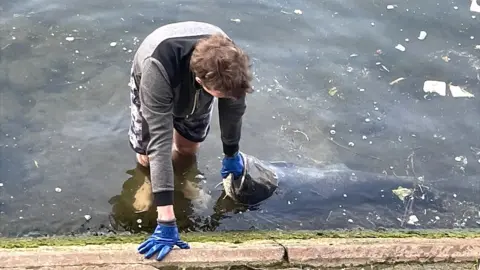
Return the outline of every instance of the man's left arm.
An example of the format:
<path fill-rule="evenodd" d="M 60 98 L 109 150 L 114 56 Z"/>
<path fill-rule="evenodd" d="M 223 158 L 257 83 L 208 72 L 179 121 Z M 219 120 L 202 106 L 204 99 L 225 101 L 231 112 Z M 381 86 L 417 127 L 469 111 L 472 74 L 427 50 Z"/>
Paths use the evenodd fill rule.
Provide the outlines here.
<path fill-rule="evenodd" d="M 246 98 L 245 96 L 236 100 L 227 98 L 218 98 L 219 122 L 220 128 L 224 154 L 228 157 L 232 156 L 239 151 L 239 144 L 241 136 L 242 123 L 242 119 L 244 114 L 246 110 Z"/>

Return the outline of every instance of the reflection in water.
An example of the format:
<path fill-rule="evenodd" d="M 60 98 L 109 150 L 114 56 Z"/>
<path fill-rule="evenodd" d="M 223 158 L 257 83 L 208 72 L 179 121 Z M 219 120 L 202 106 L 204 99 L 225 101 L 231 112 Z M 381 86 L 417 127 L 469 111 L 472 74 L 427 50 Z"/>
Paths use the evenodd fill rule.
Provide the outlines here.
<path fill-rule="evenodd" d="M 197 168 L 196 160 L 190 159 L 187 157 L 174 164 L 175 177 L 174 208 L 177 220 L 177 224 L 180 231 L 213 231 L 216 229 L 227 212 L 231 212 L 235 213 L 247 210 L 247 208 L 236 204 L 223 193 L 219 196 L 213 208 L 214 213 L 209 216 L 203 216 L 199 214 L 205 211 L 212 200 L 212 196 L 202 189 L 202 182 L 204 178 L 201 173 Z M 137 163 L 136 168 L 126 171 L 130 176 L 123 184 L 121 194 L 111 198 L 109 202 L 112 206 L 112 212 L 110 215 L 110 223 L 114 230 L 124 230 L 132 232 L 146 232 L 150 233 L 157 226 L 156 222 L 157 214 L 152 195 L 149 169 L 144 167 Z"/>

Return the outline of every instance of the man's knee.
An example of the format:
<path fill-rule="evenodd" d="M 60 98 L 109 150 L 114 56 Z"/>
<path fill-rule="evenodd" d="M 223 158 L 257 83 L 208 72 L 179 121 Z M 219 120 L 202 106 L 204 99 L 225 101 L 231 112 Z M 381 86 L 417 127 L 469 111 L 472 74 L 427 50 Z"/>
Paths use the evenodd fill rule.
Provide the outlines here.
<path fill-rule="evenodd" d="M 173 151 L 177 152 L 178 154 L 186 156 L 195 155 L 197 152 L 199 147 L 199 143 L 191 143 L 187 144 L 187 145 L 175 142 L 173 145 Z"/>
<path fill-rule="evenodd" d="M 176 152 L 181 155 L 194 155 L 196 154 L 199 147 L 200 143 L 194 142 L 189 140 L 184 137 L 176 130 L 174 132 L 174 137 L 172 150 Z"/>

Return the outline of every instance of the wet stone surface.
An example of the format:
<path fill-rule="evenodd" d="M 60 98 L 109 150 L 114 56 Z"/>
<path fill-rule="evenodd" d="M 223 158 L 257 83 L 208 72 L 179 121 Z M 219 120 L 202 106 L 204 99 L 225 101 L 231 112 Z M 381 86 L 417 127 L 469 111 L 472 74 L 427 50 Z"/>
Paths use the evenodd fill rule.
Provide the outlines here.
<path fill-rule="evenodd" d="M 404 0 L 387 3 L 367 2 L 355 5 L 345 0 L 283 2 L 247 1 L 240 4 L 211 1 L 193 5 L 183 1 L 151 2 L 111 2 L 90 0 L 48 1 L 21 1 L 4 2 L 0 10 L 0 186 L 0 236 L 12 236 L 150 230 L 155 223 L 155 212 L 134 213 L 134 197 L 146 178 L 135 166 L 134 155 L 128 144 L 129 108 L 128 75 L 133 54 L 143 38 L 160 25 L 181 20 L 207 20 L 224 28 L 252 57 L 255 93 L 249 97 L 241 144 L 242 151 L 267 161 L 284 160 L 303 168 L 291 171 L 275 195 L 257 208 L 244 209 L 229 202 L 218 189 L 221 149 L 217 110 L 214 115 L 211 132 L 200 151 L 196 167 L 182 179 L 178 176 L 175 208 L 181 231 L 247 229 L 451 228 L 478 228 L 480 224 L 480 178 L 478 82 L 479 57 L 479 14 L 470 10 L 469 3 L 440 2 L 435 4 Z M 424 91 L 425 80 L 446 82 L 445 96 Z M 393 191 L 400 187 L 410 190 L 410 195 L 401 200 Z M 457 97 L 454 85 L 469 92 L 472 97 Z M 356 172 L 346 171 L 344 164 Z"/>

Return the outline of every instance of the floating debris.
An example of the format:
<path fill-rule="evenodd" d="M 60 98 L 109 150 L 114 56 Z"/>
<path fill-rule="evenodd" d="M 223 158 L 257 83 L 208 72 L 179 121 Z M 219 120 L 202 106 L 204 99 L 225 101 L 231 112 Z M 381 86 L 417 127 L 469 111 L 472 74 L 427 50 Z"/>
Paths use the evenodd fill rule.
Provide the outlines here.
<path fill-rule="evenodd" d="M 425 31 L 420 31 L 420 33 L 418 37 L 419 40 L 424 40 L 426 38 L 427 34 Z"/>
<path fill-rule="evenodd" d="M 37 168 L 39 168 L 38 162 L 35 160 L 34 159 L 34 163 Z"/>
<path fill-rule="evenodd" d="M 70 36 L 68 37 L 66 37 L 65 40 L 71 42 L 75 40 L 75 38 Z"/>
<path fill-rule="evenodd" d="M 424 84 L 423 88 L 424 92 L 431 93 L 436 93 L 442 96 L 446 96 L 446 83 L 441 81 L 435 81 L 429 80 L 431 81 L 425 81 Z"/>
<path fill-rule="evenodd" d="M 84 217 L 88 222 L 91 218 L 91 216 L 89 215 L 85 215 Z"/>
<path fill-rule="evenodd" d="M 456 158 L 455 156 L 455 161 L 457 162 L 461 162 L 465 165 L 469 164 L 468 163 L 468 161 L 467 157 L 463 156 L 457 156 Z"/>
<path fill-rule="evenodd" d="M 0 183 L 0 187 L 3 187 L 5 185 L 2 183 Z"/>
<path fill-rule="evenodd" d="M 338 91 L 336 87 L 331 87 L 333 88 L 330 88 L 328 92 L 330 96 L 334 96 L 337 92 Z"/>
<path fill-rule="evenodd" d="M 348 144 L 350 147 L 354 147 L 355 144 L 353 142 L 349 142 Z"/>
<path fill-rule="evenodd" d="M 295 8 L 294 13 L 300 15 L 304 13 L 300 10 L 298 9 L 297 8 L 296 10 Z"/>
<path fill-rule="evenodd" d="M 353 220 L 352 219 L 348 219 L 349 224 L 350 223 L 353 223 Z"/>
<path fill-rule="evenodd" d="M 140 223 L 138 224 L 142 223 L 142 219 L 137 219 L 137 223 Z"/>
<path fill-rule="evenodd" d="M 443 56 L 441 57 L 442 59 L 443 60 L 448 63 L 450 60 L 451 59 L 447 56 Z"/>
<path fill-rule="evenodd" d="M 452 96 L 455 97 L 474 97 L 474 95 L 468 92 L 464 89 L 459 86 L 454 86 L 456 85 L 449 84 L 449 88 Z"/>
<path fill-rule="evenodd" d="M 419 221 L 417 217 L 415 215 L 411 215 L 409 218 L 409 220 L 407 222 L 408 224 L 413 225 Z"/>
<path fill-rule="evenodd" d="M 111 42 L 110 45 L 111 47 L 115 47 L 117 44 L 117 42 Z"/>
<path fill-rule="evenodd" d="M 387 7 L 387 10 L 393 10 L 396 6 L 397 8 L 397 5 L 393 5 L 389 4 L 391 5 L 387 5 L 386 9 Z"/>
<path fill-rule="evenodd" d="M 404 52 L 406 49 L 403 45 L 399 44 L 398 44 L 394 47 L 398 50 Z"/>
<path fill-rule="evenodd" d="M 241 21 L 241 20 L 237 18 L 233 18 L 229 20 L 233 22 L 240 23 Z"/>
<path fill-rule="evenodd" d="M 207 178 L 205 176 L 201 174 L 197 174 L 195 177 L 196 180 L 202 180 Z"/>
<path fill-rule="evenodd" d="M 63 190 L 61 188 L 57 187 L 56 186 L 55 190 L 58 194 L 59 193 Z"/>
<path fill-rule="evenodd" d="M 471 4 L 470 9 L 471 12 L 476 12 L 480 13 L 480 7 L 477 2 L 477 0 L 471 0 Z"/>
<path fill-rule="evenodd" d="M 330 129 L 330 134 L 333 135 L 337 134 L 336 133 L 336 131 L 332 129 L 331 131 Z"/>
<path fill-rule="evenodd" d="M 404 201 L 406 197 L 411 195 L 413 192 L 413 190 L 411 189 L 405 188 L 401 186 L 400 186 L 396 189 L 392 190 L 393 193 L 402 201 Z"/>
<path fill-rule="evenodd" d="M 405 79 L 404 77 L 401 77 L 395 80 L 390 82 L 390 83 L 388 84 L 393 85 Z"/>

